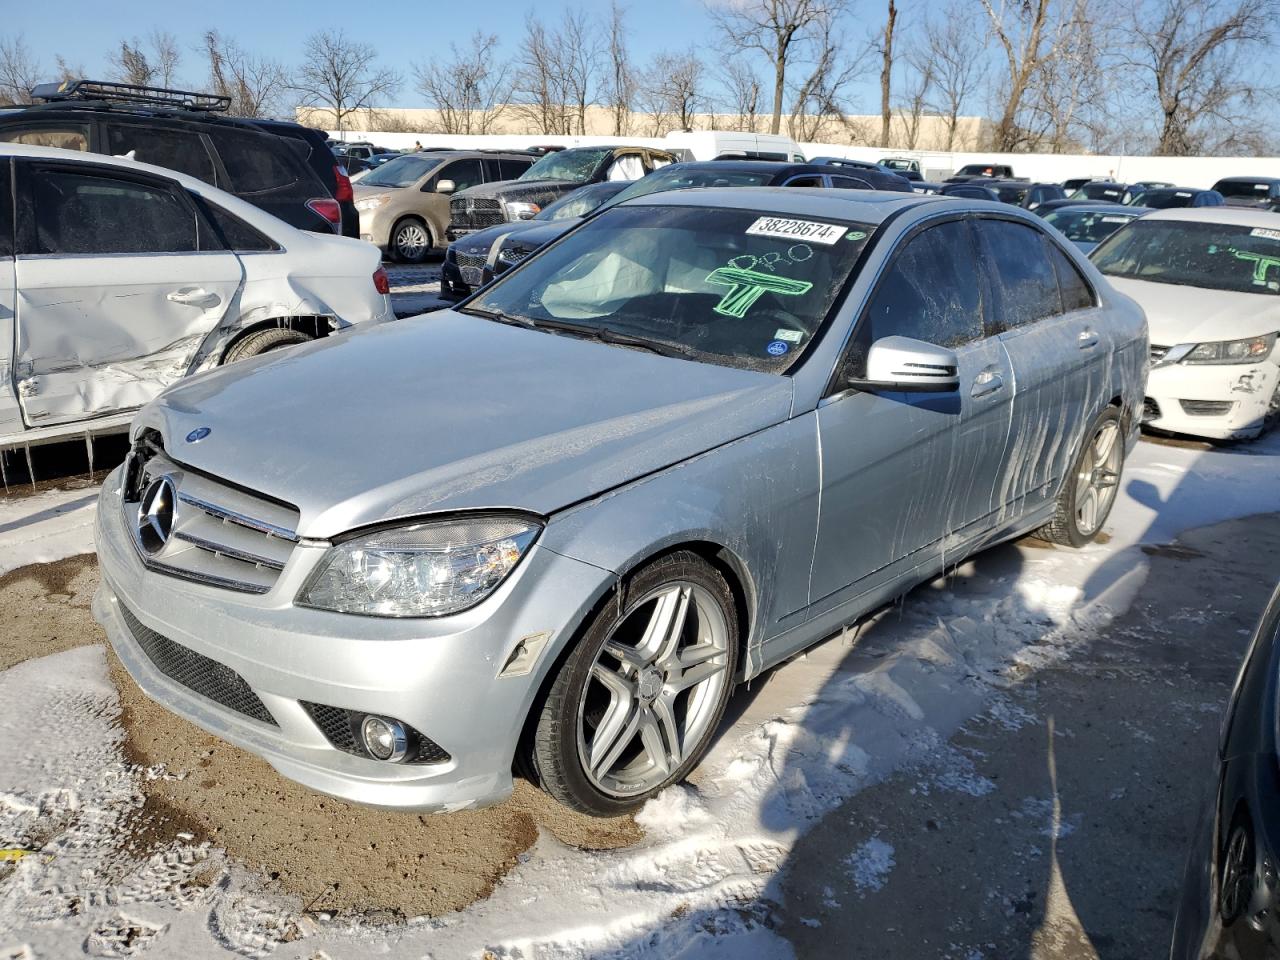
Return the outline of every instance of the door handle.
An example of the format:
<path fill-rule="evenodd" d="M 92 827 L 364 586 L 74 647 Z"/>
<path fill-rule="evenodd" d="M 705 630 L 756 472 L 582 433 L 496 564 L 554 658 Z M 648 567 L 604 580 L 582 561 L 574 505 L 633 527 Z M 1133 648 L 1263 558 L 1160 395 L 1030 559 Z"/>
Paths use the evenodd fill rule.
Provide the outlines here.
<path fill-rule="evenodd" d="M 185 288 L 167 293 L 167 299 L 172 302 L 206 308 L 216 306 L 221 302 L 220 297 L 201 288 Z"/>
<path fill-rule="evenodd" d="M 1097 333 L 1090 329 L 1085 329 L 1079 334 L 1078 341 L 1080 349 L 1089 349 L 1097 345 L 1099 341 Z"/>
<path fill-rule="evenodd" d="M 971 391 L 971 398 L 982 398 L 1003 389 L 1003 379 L 998 373 L 988 370 L 983 370 L 974 379 Z"/>

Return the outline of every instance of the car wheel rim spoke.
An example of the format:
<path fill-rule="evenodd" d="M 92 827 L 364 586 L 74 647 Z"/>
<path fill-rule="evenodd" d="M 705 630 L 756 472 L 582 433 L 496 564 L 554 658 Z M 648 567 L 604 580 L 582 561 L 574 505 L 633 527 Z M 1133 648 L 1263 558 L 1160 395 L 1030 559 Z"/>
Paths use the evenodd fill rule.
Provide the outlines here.
<path fill-rule="evenodd" d="M 688 582 L 668 583 L 637 599 L 620 618 L 600 647 L 578 707 L 578 749 L 584 772 L 595 787 L 614 797 L 632 797 L 656 788 L 675 775 L 691 753 L 707 740 L 730 680 L 729 672 L 728 625 L 723 609 L 706 589 Z"/>

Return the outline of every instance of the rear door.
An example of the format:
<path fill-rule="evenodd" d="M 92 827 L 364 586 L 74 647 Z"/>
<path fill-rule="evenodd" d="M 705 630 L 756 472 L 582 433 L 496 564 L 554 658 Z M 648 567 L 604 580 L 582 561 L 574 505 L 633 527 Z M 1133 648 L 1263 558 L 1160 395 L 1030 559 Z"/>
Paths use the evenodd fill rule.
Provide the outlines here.
<path fill-rule="evenodd" d="M 25 425 L 32 428 L 118 413 L 140 406 L 187 372 L 200 345 L 237 300 L 243 277 L 241 262 L 204 228 L 189 195 L 174 182 L 105 166 L 21 161 L 17 165 L 16 317 L 12 377 Z"/>
<path fill-rule="evenodd" d="M 1054 242 L 1029 224 L 984 217 L 974 223 L 992 291 L 990 319 L 1011 359 L 1016 387 L 1009 469 L 1002 479 L 997 504 L 1011 510 L 1033 509 L 1053 496 L 1098 405 L 1107 351 L 1095 294 L 1086 280 Z M 1018 500 L 1025 500 L 1025 506 L 1015 509 Z"/>
<path fill-rule="evenodd" d="M 11 182 L 12 161 L 6 157 L 0 159 L 0 370 L 10 368 L 15 337 L 16 298 L 14 252 L 14 227 Z M 14 385 L 11 381 L 0 383 L 0 437 L 22 433 L 23 428 Z"/>

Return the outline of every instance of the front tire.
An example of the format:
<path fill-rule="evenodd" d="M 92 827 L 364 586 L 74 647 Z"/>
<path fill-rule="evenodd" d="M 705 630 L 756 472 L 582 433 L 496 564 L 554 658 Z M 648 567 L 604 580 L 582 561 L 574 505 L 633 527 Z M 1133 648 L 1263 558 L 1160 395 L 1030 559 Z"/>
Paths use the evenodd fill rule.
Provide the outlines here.
<path fill-rule="evenodd" d="M 1111 405 L 1097 417 L 1085 435 L 1085 441 L 1077 456 L 1057 498 L 1054 519 L 1034 533 L 1039 539 L 1079 549 L 1094 540 L 1104 525 L 1114 504 L 1123 467 L 1125 446 L 1119 410 Z"/>
<path fill-rule="evenodd" d="M 538 718 L 530 747 L 532 771 L 541 787 L 566 806 L 592 816 L 613 817 L 632 812 L 664 788 L 684 778 L 701 760 L 717 731 L 732 689 L 736 670 L 739 636 L 733 596 L 722 574 L 695 553 L 679 551 L 657 561 L 627 579 L 622 606 L 613 600 L 595 615 L 554 680 Z"/>
<path fill-rule="evenodd" d="M 390 247 L 399 263 L 418 264 L 423 263 L 433 248 L 433 241 L 430 230 L 424 222 L 416 218 L 406 218 L 395 225 L 390 238 Z"/>

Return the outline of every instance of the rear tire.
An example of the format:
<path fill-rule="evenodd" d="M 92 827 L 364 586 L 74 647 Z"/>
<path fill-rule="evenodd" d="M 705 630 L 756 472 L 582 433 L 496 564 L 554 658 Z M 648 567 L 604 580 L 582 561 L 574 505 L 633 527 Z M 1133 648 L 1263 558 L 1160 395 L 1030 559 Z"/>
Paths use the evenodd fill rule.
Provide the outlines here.
<path fill-rule="evenodd" d="M 555 676 L 533 731 L 526 758 L 537 783 L 562 804 L 592 816 L 613 817 L 631 813 L 664 788 L 683 779 L 695 768 L 715 737 L 735 681 L 739 635 L 732 592 L 721 573 L 696 554 L 682 550 L 662 558 L 631 576 L 625 584 L 623 607 L 611 600 L 596 614 Z"/>
<path fill-rule="evenodd" d="M 1124 461 L 1125 446 L 1119 410 L 1111 405 L 1097 417 L 1090 427 L 1059 493 L 1053 519 L 1034 533 L 1038 539 L 1079 549 L 1094 540 L 1103 527 L 1115 501 Z"/>
<path fill-rule="evenodd" d="M 230 363 L 293 345 L 310 342 L 313 338 L 302 332 L 286 327 L 274 327 L 257 331 L 246 336 L 237 342 L 228 350 L 223 362 Z"/>

